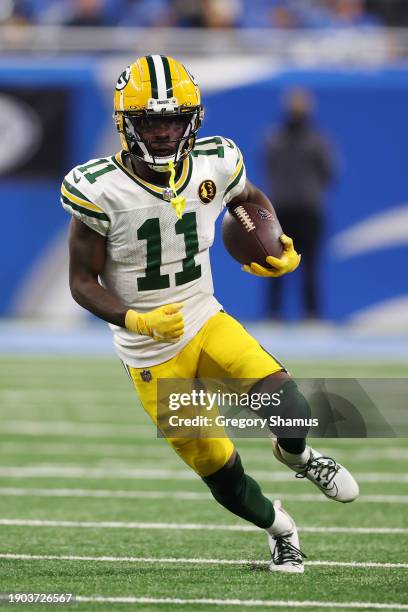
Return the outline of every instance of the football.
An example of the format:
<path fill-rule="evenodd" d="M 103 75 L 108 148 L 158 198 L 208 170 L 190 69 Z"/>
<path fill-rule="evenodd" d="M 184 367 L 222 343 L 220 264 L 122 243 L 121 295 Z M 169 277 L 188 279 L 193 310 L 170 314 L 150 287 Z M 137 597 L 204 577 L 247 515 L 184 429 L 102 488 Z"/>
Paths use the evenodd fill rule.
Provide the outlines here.
<path fill-rule="evenodd" d="M 274 212 L 262 206 L 252 203 L 247 203 L 227 209 L 222 222 L 222 236 L 224 245 L 229 254 L 241 264 L 248 264 L 255 262 L 267 268 L 266 257 L 270 255 L 280 257 L 282 253 L 282 244 L 279 238 L 283 231 Z"/>

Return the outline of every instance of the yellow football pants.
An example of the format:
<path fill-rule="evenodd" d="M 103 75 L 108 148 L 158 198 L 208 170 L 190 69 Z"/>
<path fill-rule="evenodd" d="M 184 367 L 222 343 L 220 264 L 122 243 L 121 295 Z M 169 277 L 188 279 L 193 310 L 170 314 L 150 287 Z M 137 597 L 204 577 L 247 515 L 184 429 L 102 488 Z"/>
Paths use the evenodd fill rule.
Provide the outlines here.
<path fill-rule="evenodd" d="M 219 312 L 208 320 L 195 337 L 173 358 L 163 363 L 145 368 L 134 368 L 127 366 L 132 378 L 138 395 L 145 410 L 157 425 L 157 380 L 164 378 L 212 378 L 216 379 L 229 378 L 239 379 L 243 378 L 260 380 L 285 368 L 263 349 L 257 341 L 234 318 L 223 312 Z M 168 442 L 185 462 L 200 476 L 207 476 L 221 469 L 231 456 L 235 446 L 227 436 L 223 438 L 166 438 Z M 149 383 L 141 378 L 141 372 L 146 369 L 150 371 L 152 379 Z"/>

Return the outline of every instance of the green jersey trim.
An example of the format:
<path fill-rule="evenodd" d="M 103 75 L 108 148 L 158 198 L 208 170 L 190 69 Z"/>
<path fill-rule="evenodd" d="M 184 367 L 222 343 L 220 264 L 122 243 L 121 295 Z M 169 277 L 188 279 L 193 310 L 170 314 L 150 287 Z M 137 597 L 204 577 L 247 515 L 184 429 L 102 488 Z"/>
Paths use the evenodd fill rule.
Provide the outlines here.
<path fill-rule="evenodd" d="M 67 191 L 69 191 L 71 194 L 76 196 L 86 201 L 91 203 L 91 201 L 81 192 L 75 187 L 71 184 L 65 179 L 63 181 L 63 185 Z"/>
<path fill-rule="evenodd" d="M 90 210 L 79 205 L 73 202 L 63 195 L 61 195 L 61 203 L 66 205 L 75 210 L 89 217 L 95 218 L 104 221 L 109 222 L 109 217 L 105 213 L 101 213 Z"/>
<path fill-rule="evenodd" d="M 244 172 L 244 166 L 243 164 L 238 174 L 232 182 L 227 187 L 224 193 L 224 197 L 230 191 L 238 184 L 242 177 Z"/>
<path fill-rule="evenodd" d="M 112 160 L 118 168 L 124 172 L 131 180 L 151 194 L 159 199 L 163 200 L 163 191 L 167 188 L 163 186 L 158 186 L 141 179 L 127 169 L 123 160 L 122 152 L 121 152 L 115 156 L 112 156 Z M 193 161 L 191 155 L 184 161 L 181 175 L 176 182 L 176 190 L 178 194 L 184 191 L 191 179 L 193 168 Z"/>

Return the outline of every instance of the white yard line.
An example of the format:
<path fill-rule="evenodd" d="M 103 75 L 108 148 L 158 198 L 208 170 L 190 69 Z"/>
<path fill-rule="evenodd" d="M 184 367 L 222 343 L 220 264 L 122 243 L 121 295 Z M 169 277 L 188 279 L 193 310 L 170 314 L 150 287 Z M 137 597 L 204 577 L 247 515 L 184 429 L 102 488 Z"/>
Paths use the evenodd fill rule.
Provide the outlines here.
<path fill-rule="evenodd" d="M 5 487 L 0 489 L 0 496 L 44 497 L 103 498 L 142 499 L 169 499 L 192 500 L 208 500 L 213 499 L 211 495 L 205 492 L 173 491 L 137 491 L 115 490 L 77 489 L 70 489 L 26 488 L 9 488 Z"/>
<path fill-rule="evenodd" d="M 104 498 L 135 499 L 172 499 L 196 501 L 207 500 L 213 500 L 211 494 L 204 492 L 176 491 L 157 491 L 153 490 L 145 491 L 108 490 L 92 489 L 82 489 L 66 488 L 62 489 L 40 488 L 22 488 L 4 487 L 0 489 L 0 496 L 33 497 Z M 308 502 L 327 502 L 331 501 L 321 494 L 297 494 L 281 492 L 266 493 L 264 494 L 272 499 L 284 499 L 285 501 Z M 408 495 L 360 495 L 358 499 L 359 503 L 377 503 L 408 504 Z"/>
<path fill-rule="evenodd" d="M 192 471 L 179 469 L 135 468 L 127 465 L 123 466 L 115 466 L 91 467 L 80 465 L 46 464 L 31 466 L 6 466 L 0 467 L 0 477 L 6 478 L 23 477 L 50 477 L 73 478 L 101 479 L 116 478 L 142 480 L 197 480 L 197 475 Z M 381 472 L 377 473 L 363 472 L 353 474 L 359 483 L 395 483 L 402 484 L 408 483 L 408 473 L 395 473 Z M 276 471 L 270 470 L 251 470 L 251 476 L 267 482 L 290 482 L 293 478 L 293 474 L 289 470 L 283 471 Z"/>
<path fill-rule="evenodd" d="M 0 559 L 21 560 L 26 560 L 30 561 L 39 560 L 76 561 L 108 562 L 149 563 L 177 564 L 220 565 L 251 565 L 266 566 L 268 562 L 258 560 L 242 559 L 238 560 L 230 559 L 196 558 L 178 558 L 130 557 L 96 556 L 62 555 L 38 555 L 6 553 L 0 553 Z M 323 566 L 338 567 L 346 567 L 366 569 L 398 569 L 403 570 L 408 569 L 408 563 L 388 563 L 366 562 L 348 562 L 326 561 L 321 560 L 317 561 L 308 561 L 304 564 L 311 567 Z"/>
<path fill-rule="evenodd" d="M 157 491 L 153 490 L 145 491 L 108 490 L 92 489 L 83 489 L 65 488 L 61 489 L 41 488 L 24 488 L 4 487 L 0 489 L 0 496 L 32 497 L 105 498 L 138 499 L 174 499 L 195 501 L 208 500 L 213 500 L 211 494 L 204 492 L 178 491 Z M 321 494 L 297 494 L 281 492 L 266 493 L 264 494 L 272 499 L 284 499 L 285 501 L 308 502 L 327 502 L 331 501 Z M 360 495 L 358 499 L 359 503 L 377 503 L 408 504 L 408 495 Z"/>
<path fill-rule="evenodd" d="M 87 389 L 71 391 L 75 383 L 71 387 L 45 388 L 34 387 L 22 390 L 16 389 L 0 390 L 0 403 L 6 410 L 12 408 L 25 408 L 38 405 L 45 406 L 57 406 L 66 405 L 79 406 L 88 404 L 92 406 L 104 405 L 130 407 L 138 402 L 137 395 L 133 392 L 129 381 L 129 388 L 119 388 L 115 386 L 110 386 L 104 382 L 105 387 L 103 391 L 95 391 Z"/>
<path fill-rule="evenodd" d="M 76 596 L 76 602 L 81 603 L 99 602 L 106 603 L 147 604 L 197 605 L 216 606 L 220 605 L 227 606 L 254 607 L 291 608 L 311 608 L 315 609 L 334 608 L 349 610 L 354 609 L 364 609 L 368 610 L 372 609 L 383 610 L 408 610 L 408 604 L 388 603 L 352 602 L 341 602 L 319 601 L 303 600 L 305 601 L 293 600 L 253 600 L 231 599 L 208 599 L 204 598 L 196 599 L 166 598 L 136 597 L 96 597 Z"/>
<path fill-rule="evenodd" d="M 133 423 L 126 424 L 106 423 L 99 423 L 63 421 L 48 421 L 44 422 L 36 421 L 27 421 L 23 420 L 5 421 L 1 421 L 1 434 L 20 434 L 37 436 L 46 435 L 58 435 L 75 436 L 75 438 L 99 438 L 106 437 L 108 438 L 121 437 L 131 438 L 135 440 L 143 434 L 148 438 L 152 438 L 156 437 L 156 429 L 154 425 L 146 424 L 136 425 Z"/>
<path fill-rule="evenodd" d="M 51 455 L 54 457 L 65 455 L 71 456 L 98 457 L 114 456 L 126 458 L 131 457 L 136 458 L 141 454 L 136 441 L 132 444 L 108 444 L 104 443 L 100 444 L 87 444 L 85 443 L 81 445 L 68 443 L 28 443 L 25 439 L 18 442 L 1 442 L 0 451 L 0 456 L 9 455 Z M 153 445 L 149 445 L 150 452 L 146 452 L 145 445 L 143 445 L 143 459 L 148 459 L 157 458 L 158 454 L 165 449 L 167 454 L 166 460 L 173 457 L 169 452 L 168 445 L 160 446 L 156 443 L 154 444 L 155 452 L 153 449 Z M 180 465 L 180 460 L 176 455 L 175 459 Z"/>
<path fill-rule="evenodd" d="M 48 403 L 52 401 L 56 404 L 67 399 L 71 402 L 100 401 L 104 402 L 108 396 L 113 403 L 117 397 L 134 399 L 135 395 L 132 392 L 132 388 L 131 383 L 127 384 L 124 371 L 124 385 L 111 387 L 108 386 L 100 391 L 87 388 L 85 389 L 74 389 L 70 386 L 59 387 L 55 389 L 32 387 L 27 387 L 23 389 L 16 387 L 11 387 L 0 389 L 0 400 L 5 403 L 18 401 L 17 402 L 25 401 L 25 403 L 38 400 L 44 401 Z M 63 396 L 64 392 L 68 394 L 68 397 Z M 104 380 L 103 373 L 100 380 Z"/>
<path fill-rule="evenodd" d="M 371 438 L 373 448 L 363 450 L 359 449 L 331 447 L 327 447 L 327 439 L 315 439 L 311 442 L 313 447 L 323 454 L 330 456 L 341 462 L 359 462 L 366 463 L 382 461 L 400 461 L 408 459 L 408 443 L 404 438 L 390 440 L 390 444 L 395 444 L 397 440 L 406 446 L 396 446 L 391 448 L 375 447 L 377 439 Z M 264 449 L 244 449 L 240 451 L 246 461 L 257 462 L 264 462 L 268 455 L 269 449 L 267 445 Z"/>
<path fill-rule="evenodd" d="M 41 527 L 76 528 L 117 529 L 131 529 L 191 531 L 216 531 L 249 532 L 260 531 L 260 529 L 252 525 L 234 525 L 218 524 L 184 523 L 139 522 L 103 521 L 79 521 L 57 520 L 29 519 L 8 519 L 4 518 L 0 520 L 0 526 L 20 526 Z M 298 528 L 301 532 L 308 533 L 361 534 L 408 534 L 408 528 L 383 528 L 345 527 L 319 527 L 307 526 Z"/>
<path fill-rule="evenodd" d="M 150 458 L 151 455 L 156 456 L 160 449 L 156 441 L 142 445 L 144 446 L 141 454 L 136 444 L 123 444 L 119 443 L 105 444 L 80 444 L 68 442 L 60 443 L 44 443 L 32 442 L 27 444 L 26 440 L 9 442 L 1 442 L 0 456 L 27 453 L 31 455 L 49 455 L 101 456 L 114 455 L 127 457 L 136 455 Z M 408 448 L 383 448 L 351 451 L 326 448 L 316 444 L 320 452 L 328 455 L 332 454 L 337 460 L 366 462 L 379 461 L 400 461 L 408 459 Z M 269 447 L 261 450 L 244 449 L 241 453 L 247 463 L 251 462 L 251 464 L 259 463 L 264 466 L 266 461 L 271 458 Z M 161 448 L 167 450 L 166 463 L 171 457 L 167 445 Z M 175 462 L 180 463 L 179 459 L 175 456 Z M 147 426 L 144 422 L 143 427 Z"/>
<path fill-rule="evenodd" d="M 6 419 L 0 421 L 1 433 L 5 434 L 39 436 L 63 435 L 78 438 L 109 438 L 120 437 L 131 438 L 136 442 L 141 436 L 152 441 L 152 447 L 157 436 L 156 427 L 146 419 L 140 424 L 136 423 L 141 414 L 136 412 L 135 419 L 127 423 L 123 422 L 119 423 L 83 422 L 76 420 L 65 421 L 56 419 L 44 420 L 40 419 L 29 421 L 24 418 L 20 419 Z M 341 460 L 358 461 L 395 460 L 403 460 L 408 458 L 408 448 L 400 448 L 386 448 L 355 450 L 351 449 L 327 449 L 327 453 Z M 266 446 L 264 450 L 245 448 L 241 451 L 246 460 L 263 462 L 268 456 L 268 450 Z M 99 404 L 84 406 L 82 411 L 83 402 L 81 402 L 81 416 L 86 415 L 86 410 L 97 406 Z M 324 439 L 315 442 L 317 448 L 326 452 L 324 446 Z M 101 416 L 101 410 L 88 410 L 89 416 Z M 131 404 L 129 409 L 141 410 L 136 404 Z M 49 398 L 50 405 L 55 405 L 55 398 Z M 17 452 L 19 442 L 12 442 L 16 447 Z M 379 439 L 373 439 L 373 444 L 377 443 Z M 66 454 L 63 450 L 55 454 Z M 28 405 L 24 402 L 24 412 Z M 398 438 L 391 443 L 399 443 Z M 40 399 L 40 405 L 43 405 L 44 401 Z M 260 439 L 267 440 L 266 436 Z M 20 444 L 25 444 L 23 439 Z"/>

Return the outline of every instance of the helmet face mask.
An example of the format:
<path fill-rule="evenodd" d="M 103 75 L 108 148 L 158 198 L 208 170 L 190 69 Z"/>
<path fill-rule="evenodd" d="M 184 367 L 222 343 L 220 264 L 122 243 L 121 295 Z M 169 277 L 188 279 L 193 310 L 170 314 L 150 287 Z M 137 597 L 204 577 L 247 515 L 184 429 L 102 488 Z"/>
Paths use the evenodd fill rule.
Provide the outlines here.
<path fill-rule="evenodd" d="M 202 108 L 180 113 L 145 113 L 141 114 L 129 113 L 123 113 L 123 133 L 130 155 L 153 166 L 167 166 L 170 160 L 177 164 L 188 156 L 194 146 L 196 135 L 202 120 Z"/>
<path fill-rule="evenodd" d="M 198 86 L 195 80 L 183 65 L 170 57 L 155 55 L 140 58 L 120 75 L 116 88 L 114 102 L 114 120 L 121 139 L 123 149 L 133 157 L 147 164 L 158 171 L 167 171 L 169 162 L 178 163 L 187 157 L 193 149 L 197 132 L 201 125 L 204 114 Z"/>

